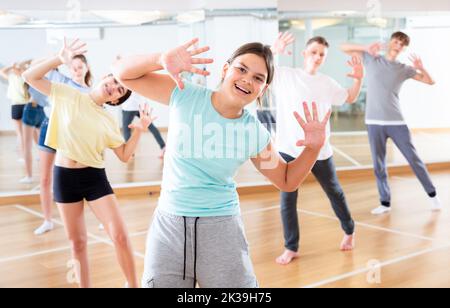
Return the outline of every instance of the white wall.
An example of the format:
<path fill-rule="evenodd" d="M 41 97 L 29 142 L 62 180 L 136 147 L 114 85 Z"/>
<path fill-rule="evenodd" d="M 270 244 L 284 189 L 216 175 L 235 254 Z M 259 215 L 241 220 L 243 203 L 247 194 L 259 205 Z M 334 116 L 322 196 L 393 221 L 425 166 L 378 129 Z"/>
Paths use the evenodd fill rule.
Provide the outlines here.
<path fill-rule="evenodd" d="M 414 81 L 409 81 L 405 84 L 400 97 L 403 111 L 408 124 L 414 128 L 446 128 L 450 127 L 450 59 L 448 56 L 450 53 L 450 28 L 432 29 L 406 29 L 407 33 L 411 36 L 411 46 L 402 59 L 407 63 L 406 54 L 415 53 L 422 57 L 425 66 L 436 81 L 436 85 L 432 86 L 424 85 Z"/>

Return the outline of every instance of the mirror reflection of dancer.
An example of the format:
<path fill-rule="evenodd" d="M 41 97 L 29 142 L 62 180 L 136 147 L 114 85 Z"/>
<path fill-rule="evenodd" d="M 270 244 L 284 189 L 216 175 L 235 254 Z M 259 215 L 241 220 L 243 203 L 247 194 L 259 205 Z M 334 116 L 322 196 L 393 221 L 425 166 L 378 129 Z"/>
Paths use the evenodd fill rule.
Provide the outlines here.
<path fill-rule="evenodd" d="M 307 176 L 316 160 L 325 139 L 325 127 L 331 113 L 326 114 L 324 121 L 319 121 L 316 104 L 313 105 L 313 115 L 304 103 L 306 122 L 295 112 L 299 124 L 305 132 L 305 140 L 296 141 L 298 146 L 307 146 L 302 155 L 290 164 L 285 163 L 273 146 L 269 132 L 244 107 L 261 98 L 274 77 L 273 57 L 270 47 L 257 43 L 246 44 L 237 50 L 223 67 L 221 86 L 215 91 L 189 83 L 184 84 L 180 76 L 183 71 L 204 75 L 209 74 L 193 65 L 212 63 L 211 59 L 194 58 L 210 48 L 191 49 L 199 40 L 194 40 L 182 46 L 164 53 L 123 58 L 114 65 L 114 74 L 125 86 L 152 100 L 170 106 L 170 125 L 161 196 L 148 236 L 144 275 L 142 281 L 143 287 L 193 288 L 197 283 L 204 288 L 252 288 L 258 286 L 249 254 L 249 250 L 244 231 L 234 177 L 241 165 L 251 159 L 256 168 L 279 188 L 288 191 L 295 191 Z M 199 138 L 198 134 L 207 132 L 209 137 Z M 156 73 L 165 69 L 170 75 Z"/>
<path fill-rule="evenodd" d="M 120 213 L 117 200 L 107 178 L 104 166 L 104 152 L 107 148 L 112 149 L 120 161 L 127 162 L 133 154 L 139 142 L 142 132 L 146 131 L 152 120 L 148 108 L 141 110 L 140 121 L 131 125 L 135 132 L 128 142 L 124 143 L 118 123 L 111 114 L 104 109 L 105 104 L 117 106 L 127 100 L 132 93 L 117 82 L 111 75 L 107 76 L 87 94 L 61 83 L 54 83 L 44 78 L 46 74 L 63 64 L 68 65 L 75 56 L 86 53 L 85 45 L 77 40 L 69 45 L 64 39 L 64 44 L 58 55 L 47 59 L 29 69 L 23 75 L 26 82 L 48 97 L 52 105 L 52 110 L 47 133 L 46 145 L 57 150 L 54 172 L 54 196 L 71 245 L 73 258 L 79 265 L 77 276 L 81 287 L 91 287 L 87 248 L 87 232 L 84 217 L 84 198 L 96 216 L 104 226 L 115 247 L 119 263 L 126 277 L 128 287 L 138 287 L 133 252 L 125 224 Z"/>
<path fill-rule="evenodd" d="M 413 144 L 411 134 L 402 113 L 399 98 L 400 91 L 405 81 L 412 79 L 425 84 L 431 85 L 435 83 L 423 64 L 422 60 L 417 55 L 411 55 L 410 60 L 414 66 L 409 66 L 401 63 L 397 60 L 400 55 L 410 45 L 410 39 L 408 35 L 402 32 L 395 32 L 386 46 L 381 43 L 375 43 L 368 46 L 349 44 L 343 44 L 342 50 L 351 55 L 356 54 L 363 58 L 367 73 L 367 94 L 366 121 L 374 166 L 380 198 L 381 205 L 372 211 L 375 216 L 391 212 L 391 193 L 388 181 L 388 172 L 386 162 L 386 154 L 387 140 L 391 139 L 405 157 L 430 198 L 431 210 L 436 211 L 441 210 L 442 206 L 435 187 L 431 179 L 426 166 L 420 158 Z M 387 54 L 381 57 L 380 53 L 387 46 Z"/>
<path fill-rule="evenodd" d="M 21 76 L 31 62 L 31 60 L 19 63 L 15 63 L 11 66 L 3 67 L 0 71 L 0 77 L 8 82 L 7 97 L 11 103 L 11 118 L 13 121 L 15 130 L 17 137 L 17 144 L 19 152 L 19 161 L 24 162 L 24 157 L 25 153 L 24 148 L 23 122 L 22 121 L 24 109 L 29 100 L 28 88 Z"/>
<path fill-rule="evenodd" d="M 326 60 L 328 54 L 329 44 L 324 37 L 314 37 L 308 41 L 306 48 L 302 53 L 304 60 L 304 68 L 277 67 L 272 87 L 277 108 L 277 145 L 280 150 L 280 155 L 288 162 L 292 161 L 302 153 L 303 149 L 293 146 L 294 140 L 303 138 L 304 134 L 289 117 L 296 106 L 291 102 L 291 97 L 299 97 L 303 100 L 316 102 L 319 110 L 319 115 L 324 114 L 333 106 L 341 106 L 347 103 L 352 104 L 356 102 L 361 90 L 364 70 L 361 60 L 355 57 L 348 63 L 353 72 L 347 76 L 353 79 L 353 84 L 349 89 L 345 89 L 330 77 L 319 72 Z M 355 224 L 353 220 L 342 188 L 339 182 L 333 157 L 333 150 L 329 139 L 331 135 L 330 123 L 327 123 L 327 141 L 322 149 L 318 160 L 312 169 L 312 173 L 320 184 L 327 196 L 344 232 L 344 237 L 340 246 L 341 251 L 348 251 L 354 249 L 355 243 Z M 284 228 L 285 246 L 285 252 L 275 261 L 279 264 L 286 265 L 299 256 L 299 248 L 300 232 L 297 209 L 298 192 L 281 192 L 281 214 Z M 272 48 L 275 54 L 289 54 L 286 48 L 294 42 L 294 35 L 287 33 L 281 33 Z"/>
<path fill-rule="evenodd" d="M 133 121 L 137 116 L 139 119 L 139 107 L 142 105 L 147 103 L 145 98 L 134 92 L 129 99 L 122 105 L 122 124 L 125 141 L 129 140 L 131 136 L 131 131 L 128 127 Z M 151 132 L 159 146 L 161 151 L 159 158 L 163 159 L 165 154 L 166 148 L 166 144 L 158 128 L 152 123 L 149 127 L 149 131 Z"/>

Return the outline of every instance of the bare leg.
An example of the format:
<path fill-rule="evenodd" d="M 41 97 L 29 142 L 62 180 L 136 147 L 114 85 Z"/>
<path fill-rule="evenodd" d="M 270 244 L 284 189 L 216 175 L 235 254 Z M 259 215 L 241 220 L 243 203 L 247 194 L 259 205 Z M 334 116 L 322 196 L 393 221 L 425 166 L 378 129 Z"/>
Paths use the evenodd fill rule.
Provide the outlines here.
<path fill-rule="evenodd" d="M 118 260 L 130 288 L 138 288 L 138 283 L 132 246 L 128 236 L 127 229 L 119 210 L 119 206 L 115 195 L 109 195 L 95 201 L 89 202 L 90 207 L 96 216 L 104 226 L 106 231 L 113 242 L 114 243 Z"/>
<path fill-rule="evenodd" d="M 32 150 L 33 136 L 35 128 L 27 125 L 24 125 L 23 129 L 24 137 L 24 155 L 26 172 L 26 176 L 30 178 L 32 177 L 33 162 L 32 159 Z"/>
<path fill-rule="evenodd" d="M 44 151 L 39 151 L 40 159 L 40 198 L 42 210 L 44 214 L 46 221 L 52 221 L 52 212 L 53 198 L 51 190 L 52 177 L 52 173 L 54 164 L 55 157 L 55 153 L 52 153 Z"/>
<path fill-rule="evenodd" d="M 33 139 L 36 145 L 37 144 L 39 143 L 39 139 L 40 129 L 36 128 L 33 131 Z"/>
<path fill-rule="evenodd" d="M 76 271 L 77 279 L 81 288 L 91 288 L 89 269 L 87 247 L 87 232 L 84 217 L 84 202 L 77 202 L 79 203 L 65 204 L 57 204 L 61 218 L 62 218 L 67 236 L 71 244 L 72 256 L 74 260 L 79 264 L 79 270 Z"/>
<path fill-rule="evenodd" d="M 19 149 L 19 155 L 22 159 L 24 155 L 24 143 L 23 126 L 22 121 L 18 120 L 13 120 L 14 125 L 17 136 L 17 141 Z"/>

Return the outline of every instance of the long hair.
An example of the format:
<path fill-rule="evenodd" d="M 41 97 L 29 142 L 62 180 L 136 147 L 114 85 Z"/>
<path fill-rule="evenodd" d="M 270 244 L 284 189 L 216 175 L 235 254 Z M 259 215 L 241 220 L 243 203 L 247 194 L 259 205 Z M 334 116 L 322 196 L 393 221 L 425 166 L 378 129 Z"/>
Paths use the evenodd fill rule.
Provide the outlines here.
<path fill-rule="evenodd" d="M 92 74 L 89 68 L 88 62 L 86 57 L 83 55 L 77 55 L 72 58 L 74 59 L 78 59 L 82 61 L 88 68 L 88 70 L 85 76 L 84 80 L 87 86 L 88 85 L 90 88 L 92 85 Z"/>

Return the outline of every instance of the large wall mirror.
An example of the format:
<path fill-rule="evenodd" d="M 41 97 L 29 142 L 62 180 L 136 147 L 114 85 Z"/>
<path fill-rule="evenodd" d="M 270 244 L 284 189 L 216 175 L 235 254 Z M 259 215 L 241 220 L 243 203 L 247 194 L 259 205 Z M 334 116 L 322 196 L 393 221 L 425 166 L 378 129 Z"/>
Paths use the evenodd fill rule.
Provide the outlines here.
<path fill-rule="evenodd" d="M 270 45 L 275 39 L 279 31 L 288 31 L 294 34 L 296 39 L 291 57 L 278 57 L 278 65 L 302 68 L 303 63 L 301 53 L 308 38 L 318 35 L 326 37 L 331 44 L 327 61 L 322 71 L 345 86 L 349 86 L 347 56 L 339 50 L 339 45 L 350 40 L 363 44 L 388 39 L 393 30 L 406 30 L 412 37 L 411 50 L 421 55 L 439 83 L 433 88 L 425 88 L 412 84 L 407 84 L 402 94 L 404 112 L 413 131 L 418 148 L 428 162 L 445 161 L 450 159 L 450 143 L 441 144 L 440 140 L 448 138 L 449 132 L 450 106 L 448 99 L 450 61 L 447 56 L 450 52 L 450 25 L 448 12 L 436 12 L 430 16 L 429 12 L 384 12 L 380 18 L 369 19 L 366 11 L 332 12 L 318 8 L 318 12 L 304 11 L 299 8 L 279 7 L 278 1 L 255 1 L 254 5 L 241 6 L 235 1 L 227 5 L 216 3 L 200 8 L 187 1 L 184 7 L 169 7 L 160 0 L 162 9 L 139 7 L 129 11 L 121 9 L 99 10 L 85 2 L 71 1 L 59 9 L 52 9 L 47 1 L 40 8 L 28 6 L 23 0 L 15 6 L 10 4 L 0 8 L 0 67 L 7 67 L 20 62 L 39 58 L 57 52 L 63 37 L 78 37 L 87 42 L 89 50 L 87 57 L 95 83 L 109 72 L 110 65 L 118 55 L 154 52 L 168 49 L 195 37 L 211 47 L 209 56 L 215 59 L 215 63 L 209 67 L 212 76 L 204 79 L 188 75 L 184 77 L 213 88 L 219 84 L 221 70 L 229 55 L 243 43 L 257 40 Z M 32 134 L 32 180 L 29 184 L 20 182 L 26 175 L 24 156 L 19 146 L 14 123 L 11 119 L 11 103 L 7 98 L 8 82 L 3 80 L 0 84 L 0 195 L 28 193 L 38 193 L 40 169 L 39 153 Z M 157 119 L 154 132 L 145 135 L 133 160 L 127 164 L 120 163 L 111 153 L 106 153 L 108 175 L 113 185 L 142 185 L 161 183 L 163 166 L 162 156 L 164 146 L 156 130 L 167 143 L 167 128 L 170 120 L 167 108 L 150 101 Z M 333 138 L 339 168 L 365 168 L 371 165 L 369 147 L 365 135 L 364 117 L 366 93 L 364 88 L 357 103 L 351 106 L 344 106 L 335 110 L 332 120 Z M 244 185 L 257 185 L 265 181 L 250 165 L 245 165 L 238 177 L 238 183 Z M 390 164 L 404 164 L 400 154 L 393 149 L 390 155 Z M 110 108 L 121 124 L 125 114 L 121 108 Z M 69 76 L 72 72 L 61 66 L 61 72 Z M 430 151 L 431 147 L 441 151 Z M 251 109 L 256 112 L 256 104 Z"/>

